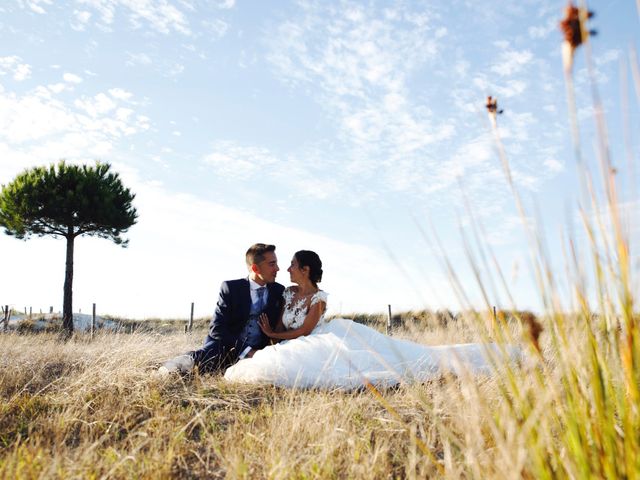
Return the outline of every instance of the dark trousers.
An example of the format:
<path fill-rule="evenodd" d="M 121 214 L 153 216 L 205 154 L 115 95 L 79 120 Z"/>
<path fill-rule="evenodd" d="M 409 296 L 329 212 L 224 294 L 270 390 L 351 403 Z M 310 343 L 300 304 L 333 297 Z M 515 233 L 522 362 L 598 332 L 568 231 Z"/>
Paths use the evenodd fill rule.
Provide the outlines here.
<path fill-rule="evenodd" d="M 201 349 L 189 352 L 188 353 L 194 361 L 195 365 L 201 373 L 206 373 L 222 371 L 236 362 L 240 352 L 238 350 L 235 345 L 228 345 L 219 340 L 213 339 L 208 334 Z"/>

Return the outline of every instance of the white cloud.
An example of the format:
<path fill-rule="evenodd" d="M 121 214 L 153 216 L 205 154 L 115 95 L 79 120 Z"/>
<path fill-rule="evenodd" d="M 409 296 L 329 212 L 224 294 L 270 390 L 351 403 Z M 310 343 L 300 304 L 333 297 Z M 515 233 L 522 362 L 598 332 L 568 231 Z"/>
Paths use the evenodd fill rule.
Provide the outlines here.
<path fill-rule="evenodd" d="M 241 68 L 247 68 L 252 65 L 256 64 L 258 60 L 258 56 L 254 53 L 249 54 L 246 50 L 240 50 L 240 55 L 238 59 L 238 66 Z"/>
<path fill-rule="evenodd" d="M 623 55 L 621 50 L 617 49 L 609 49 L 594 56 L 594 63 L 593 76 L 586 67 L 581 68 L 575 72 L 574 81 L 577 88 L 586 88 L 593 80 L 598 84 L 604 85 L 610 82 L 611 78 L 619 73 L 617 70 L 615 63 Z"/>
<path fill-rule="evenodd" d="M 76 18 L 80 23 L 85 24 L 89 21 L 91 17 L 91 13 L 87 11 L 84 11 L 74 10 L 74 14 Z"/>
<path fill-rule="evenodd" d="M 556 16 L 550 16 L 542 25 L 532 26 L 528 27 L 528 33 L 531 39 L 538 40 L 543 39 L 547 37 L 552 33 L 558 31 L 558 20 Z"/>
<path fill-rule="evenodd" d="M 166 69 L 165 74 L 169 77 L 175 77 L 179 76 L 184 72 L 185 68 L 183 64 L 177 63 L 175 63 L 171 65 Z"/>
<path fill-rule="evenodd" d="M 126 122 L 129 120 L 134 112 L 132 109 L 128 108 L 121 107 L 116 109 L 116 118 L 121 121 Z"/>
<path fill-rule="evenodd" d="M 131 99 L 133 95 L 132 93 L 120 88 L 113 88 L 108 91 L 111 96 L 116 99 L 125 101 Z"/>
<path fill-rule="evenodd" d="M 430 146 L 451 138 L 455 132 L 452 121 L 446 118 L 434 118 L 429 108 L 413 102 L 410 82 L 413 72 L 435 60 L 441 47 L 440 41 L 447 35 L 446 27 L 435 25 L 436 15 L 402 6 L 377 10 L 352 2 L 326 6 L 322 1 L 301 3 L 302 15 L 285 22 L 270 34 L 271 52 L 268 58 L 284 82 L 293 86 L 312 85 L 318 103 L 336 123 L 339 137 L 350 154 L 332 175 L 355 176 L 364 182 L 368 180 L 382 181 L 388 189 L 400 190 L 411 189 L 422 181 Z M 378 158 L 377 166 L 372 163 L 372 158 Z"/>
<path fill-rule="evenodd" d="M 92 15 L 89 11 L 85 11 L 73 10 L 74 19 L 71 23 L 71 29 L 78 31 L 85 31 L 88 23 Z"/>
<path fill-rule="evenodd" d="M 528 85 L 526 81 L 518 79 L 514 79 L 495 85 L 495 93 L 499 96 L 503 98 L 508 98 L 517 96 L 524 92 L 527 89 Z"/>
<path fill-rule="evenodd" d="M 142 115 L 137 115 L 136 118 L 136 124 L 135 124 L 138 128 L 142 130 L 146 130 L 150 128 L 150 118 L 146 116 Z"/>
<path fill-rule="evenodd" d="M 543 88 L 531 79 L 542 77 L 549 69 L 529 48 L 513 48 L 514 42 L 495 41 L 497 55 L 489 62 L 465 56 L 465 50 L 455 44 L 468 40 L 466 32 L 448 28 L 441 11 L 431 11 L 422 4 L 419 10 L 409 3 L 400 3 L 388 8 L 385 2 L 372 2 L 365 8 L 358 2 L 344 1 L 337 4 L 310 0 L 299 3 L 299 13 L 268 32 L 270 51 L 268 58 L 280 80 L 298 93 L 303 92 L 311 95 L 334 127 L 340 162 L 331 165 L 330 178 L 340 186 L 336 194 L 367 199 L 395 194 L 447 204 L 452 202 L 443 193 L 455 188 L 459 175 L 470 176 L 468 183 L 474 198 L 487 210 L 503 203 L 508 195 L 493 143 L 480 138 L 477 113 L 483 114 L 483 100 L 490 94 L 500 98 L 512 124 L 504 129 L 508 146 L 514 154 L 514 173 L 525 188 L 536 188 L 545 178 L 559 171 L 556 165 L 544 161 L 555 157 L 555 153 L 535 154 L 535 161 L 527 161 L 523 153 L 531 142 L 532 117 L 525 114 L 529 108 L 520 104 L 523 93 Z M 288 168 L 297 165 L 296 158 L 306 158 L 299 151 L 280 159 Z M 327 168 L 316 175 L 322 179 L 328 178 Z"/>
<path fill-rule="evenodd" d="M 445 27 L 439 27 L 435 32 L 435 38 L 439 39 L 445 37 L 448 33 L 448 29 Z"/>
<path fill-rule="evenodd" d="M 460 60 L 455 63 L 454 67 L 454 71 L 458 77 L 466 77 L 469 71 L 470 67 L 471 66 L 469 62 L 465 60 Z"/>
<path fill-rule="evenodd" d="M 115 20 L 117 11 L 122 10 L 134 28 L 140 28 L 143 22 L 147 23 L 154 29 L 162 33 L 167 34 L 173 31 L 186 35 L 190 35 L 189 23 L 184 13 L 178 8 L 166 0 L 143 0 L 139 1 L 119 0 L 77 0 L 75 2 L 87 8 L 82 12 L 85 17 L 89 9 L 93 9 L 99 14 L 101 22 L 107 26 L 112 24 Z"/>
<path fill-rule="evenodd" d="M 149 65 L 153 63 L 151 57 L 145 53 L 136 53 L 126 52 L 127 58 L 126 65 L 130 66 L 141 65 L 145 65 L 143 66 Z"/>
<path fill-rule="evenodd" d="M 103 93 L 101 93 L 92 98 L 82 97 L 74 102 L 74 105 L 85 112 L 91 117 L 95 118 L 112 110 L 116 107 L 116 103 L 108 96 Z"/>
<path fill-rule="evenodd" d="M 594 59 L 596 66 L 600 67 L 616 61 L 622 56 L 622 52 L 617 49 L 608 49 L 603 53 L 595 57 Z"/>
<path fill-rule="evenodd" d="M 23 64 L 21 64 L 16 67 L 13 78 L 17 81 L 21 81 L 26 79 L 30 77 L 31 75 L 31 69 L 29 65 Z"/>
<path fill-rule="evenodd" d="M 12 74 L 14 80 L 19 81 L 25 80 L 31 77 L 31 66 L 22 62 L 22 60 L 19 56 L 15 56 L 0 57 L 0 76 L 6 75 L 7 73 Z"/>
<path fill-rule="evenodd" d="M 331 167 L 339 165 L 339 159 L 333 160 L 327 160 L 327 150 L 319 146 L 306 148 L 301 151 L 284 155 L 279 155 L 264 146 L 246 145 L 229 141 L 217 141 L 212 145 L 210 153 L 203 157 L 202 162 L 215 171 L 217 176 L 230 181 L 250 181 L 258 179 L 276 190 L 300 195 L 306 198 L 326 199 L 332 196 L 346 194 L 342 190 L 344 185 L 337 176 L 341 172 Z"/>
<path fill-rule="evenodd" d="M 135 113 L 132 109 L 119 105 L 119 100 L 113 98 L 104 93 L 99 93 L 92 97 L 82 97 L 70 103 L 63 101 L 56 96 L 65 89 L 58 84 L 51 86 L 40 86 L 24 94 L 17 94 L 13 92 L 0 91 L 0 158 L 4 158 L 0 165 L 0 177 L 4 178 L 14 174 L 37 159 L 41 163 L 66 158 L 72 160 L 76 158 L 100 158 L 109 153 L 123 136 L 128 136 L 149 129 L 149 119 Z"/>
<path fill-rule="evenodd" d="M 564 166 L 561 162 L 554 158 L 549 158 L 544 161 L 544 164 L 550 172 L 554 173 L 558 173 L 564 170 Z"/>
<path fill-rule="evenodd" d="M 376 12 L 367 10 L 357 5 L 348 5 L 343 8 L 325 7 L 310 2 L 304 5 L 305 10 L 302 18 L 284 22 L 278 29 L 272 43 L 271 61 L 285 76 L 285 80 L 296 81 L 316 80 L 328 94 L 362 98 L 370 87 L 377 87 L 389 90 L 401 88 L 406 80 L 407 73 L 426 59 L 434 56 L 437 50 L 435 36 L 428 26 L 411 26 L 405 16 L 410 17 L 413 12 L 397 11 L 397 20 L 384 19 L 376 16 Z"/>
<path fill-rule="evenodd" d="M 204 162 L 212 167 L 220 174 L 226 177 L 237 178 L 245 178 L 249 177 L 255 173 L 280 162 L 267 148 L 242 146 L 232 142 L 226 141 L 222 141 L 214 143 L 211 153 L 205 156 Z"/>
<path fill-rule="evenodd" d="M 28 7 L 32 11 L 38 14 L 45 14 L 46 11 L 42 5 L 49 6 L 47 5 L 52 5 L 52 0 L 17 0 L 22 8 Z"/>
<path fill-rule="evenodd" d="M 83 80 L 82 78 L 77 75 L 68 72 L 63 74 L 63 78 L 66 82 L 74 84 L 78 84 L 82 82 Z"/>
<path fill-rule="evenodd" d="M 212 20 L 203 20 L 202 24 L 209 32 L 213 34 L 215 38 L 221 38 L 226 35 L 229 29 L 229 24 L 219 19 L 214 19 Z"/>
<path fill-rule="evenodd" d="M 235 1 L 237 0 L 219 0 L 216 2 L 216 6 L 221 9 L 232 9 L 235 5 Z"/>
<path fill-rule="evenodd" d="M 494 64 L 492 65 L 491 70 L 495 73 L 502 76 L 510 76 L 521 71 L 527 65 L 532 61 L 533 55 L 531 51 L 527 50 L 519 51 L 508 49 L 501 52 Z"/>
<path fill-rule="evenodd" d="M 488 136 L 484 135 L 474 139 L 469 142 L 460 146 L 450 160 L 448 165 L 443 170 L 450 173 L 451 175 L 460 176 L 464 175 L 466 170 L 493 161 L 495 155 L 493 142 Z"/>
<path fill-rule="evenodd" d="M 52 93 L 57 94 L 58 94 L 65 90 L 68 87 L 63 83 L 55 83 L 57 84 L 52 84 L 47 86 L 47 87 Z"/>
<path fill-rule="evenodd" d="M 19 143 L 42 138 L 72 127 L 74 120 L 73 116 L 59 101 L 46 98 L 41 98 L 37 95 L 28 95 L 20 97 L 12 93 L 0 95 L 0 136 L 10 143 Z"/>

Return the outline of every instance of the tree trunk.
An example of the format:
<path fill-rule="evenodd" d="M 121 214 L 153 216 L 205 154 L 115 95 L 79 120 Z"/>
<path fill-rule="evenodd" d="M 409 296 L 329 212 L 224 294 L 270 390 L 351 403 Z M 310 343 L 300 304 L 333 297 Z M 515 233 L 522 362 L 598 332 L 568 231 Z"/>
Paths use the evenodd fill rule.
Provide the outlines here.
<path fill-rule="evenodd" d="M 73 333 L 72 294 L 73 272 L 74 242 L 75 239 L 72 227 L 69 227 L 68 235 L 66 237 L 67 241 L 66 248 L 66 263 L 64 289 L 63 304 L 63 335 L 68 339 Z"/>

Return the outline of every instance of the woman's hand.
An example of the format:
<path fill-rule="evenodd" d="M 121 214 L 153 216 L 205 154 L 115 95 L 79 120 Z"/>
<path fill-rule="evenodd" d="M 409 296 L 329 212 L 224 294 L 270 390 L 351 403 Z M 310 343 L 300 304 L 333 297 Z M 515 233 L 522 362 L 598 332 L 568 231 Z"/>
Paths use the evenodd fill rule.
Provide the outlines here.
<path fill-rule="evenodd" d="M 259 325 L 263 333 L 267 336 L 271 338 L 272 338 L 274 332 L 269 322 L 268 316 L 264 313 L 262 313 L 259 318 Z"/>

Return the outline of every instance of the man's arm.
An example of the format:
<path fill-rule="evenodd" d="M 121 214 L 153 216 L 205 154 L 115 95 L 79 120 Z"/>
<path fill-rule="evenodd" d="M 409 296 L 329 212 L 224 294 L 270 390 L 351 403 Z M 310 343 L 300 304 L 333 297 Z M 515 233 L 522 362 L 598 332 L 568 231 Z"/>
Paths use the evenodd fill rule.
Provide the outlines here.
<path fill-rule="evenodd" d="M 274 299 L 273 303 L 271 308 L 266 312 L 269 318 L 269 322 L 275 331 L 284 331 L 284 326 L 282 323 L 282 317 L 284 309 L 284 303 L 283 294 L 285 290 L 284 286 L 276 283 L 272 288 L 270 295 L 273 295 Z"/>
<path fill-rule="evenodd" d="M 215 339 L 219 339 L 225 344 L 230 345 L 235 341 L 234 336 L 231 330 L 232 321 L 231 312 L 231 306 L 232 300 L 229 286 L 229 282 L 225 281 L 221 285 L 217 303 L 209 329 L 209 336 Z"/>

